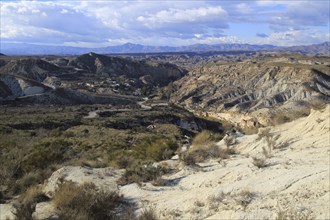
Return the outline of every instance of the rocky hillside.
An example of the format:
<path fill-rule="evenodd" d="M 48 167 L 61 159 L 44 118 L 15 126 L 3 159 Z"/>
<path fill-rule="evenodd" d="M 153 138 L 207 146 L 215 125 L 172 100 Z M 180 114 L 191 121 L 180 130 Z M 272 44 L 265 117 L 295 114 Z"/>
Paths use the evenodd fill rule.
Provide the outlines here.
<path fill-rule="evenodd" d="M 196 68 L 187 75 L 175 83 L 177 90 L 171 97 L 171 101 L 179 104 L 189 109 L 216 117 L 226 119 L 236 123 L 241 123 L 251 120 L 264 125 L 273 123 L 270 117 L 274 117 L 279 114 L 284 114 L 297 111 L 303 112 L 309 105 L 317 105 L 329 102 L 330 94 L 330 77 L 329 60 L 325 58 L 318 58 L 318 59 L 302 56 L 284 56 L 268 55 L 268 57 L 259 57 L 246 60 L 242 62 L 210 62 Z M 277 120 L 287 120 L 284 118 Z"/>
<path fill-rule="evenodd" d="M 57 66 L 41 59 L 39 58 L 24 58 L 20 59 L 15 59 L 11 60 L 3 66 L 0 70 L 1 73 L 12 75 L 17 75 L 29 79 L 37 81 L 43 81 L 47 76 L 48 75 L 54 75 L 59 74 L 59 72 L 60 68 Z"/>
<path fill-rule="evenodd" d="M 108 102 L 113 99 L 118 100 L 118 95 L 141 95 L 141 89 L 145 86 L 149 92 L 158 86 L 165 86 L 171 82 L 184 76 L 186 71 L 172 64 L 160 62 L 154 62 L 136 61 L 126 58 L 104 56 L 93 53 L 89 53 L 76 57 L 47 57 L 43 58 L 39 57 L 11 57 L 5 56 L 0 59 L 0 101 L 14 100 L 19 101 L 23 100 L 28 102 L 35 103 L 71 104 L 80 103 L 103 103 Z M 105 95 L 109 97 L 95 97 L 95 95 Z"/>
<path fill-rule="evenodd" d="M 111 57 L 92 53 L 79 56 L 68 63 L 68 65 L 81 69 L 87 72 L 94 73 L 98 75 L 107 76 L 115 76 L 124 75 L 128 77 L 138 78 L 142 77 L 143 78 L 149 77 L 149 84 L 159 85 L 163 86 L 174 80 L 178 79 L 185 75 L 185 71 L 181 69 L 174 65 L 166 63 L 146 62 L 139 62 L 126 59 L 118 57 Z"/>
<path fill-rule="evenodd" d="M 131 104 L 137 101 L 134 99 L 122 96 L 114 95 L 108 97 L 106 96 L 96 96 L 92 94 L 85 93 L 66 88 L 61 88 L 54 85 L 53 79 L 48 79 L 51 77 L 47 77 L 43 82 L 40 82 L 19 76 L 10 75 L 6 74 L 2 74 L 0 77 L 0 104 L 91 104 L 96 103 L 127 104 Z"/>
<path fill-rule="evenodd" d="M 278 51 L 287 52 L 293 52 L 305 54 L 321 54 L 330 55 L 330 41 L 319 44 L 307 45 L 296 46 L 286 47 L 282 47 L 277 49 Z"/>

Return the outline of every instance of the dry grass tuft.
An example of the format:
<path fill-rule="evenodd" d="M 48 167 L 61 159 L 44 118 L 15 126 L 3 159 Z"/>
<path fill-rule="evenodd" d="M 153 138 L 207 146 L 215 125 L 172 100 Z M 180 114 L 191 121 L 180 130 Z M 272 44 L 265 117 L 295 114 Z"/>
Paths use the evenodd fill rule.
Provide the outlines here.
<path fill-rule="evenodd" d="M 159 219 L 154 208 L 149 207 L 149 208 L 142 210 L 142 211 L 138 217 L 137 220 L 157 220 Z"/>
<path fill-rule="evenodd" d="M 253 200 L 256 196 L 256 193 L 252 192 L 248 190 L 244 190 L 234 196 L 236 196 L 236 202 L 240 205 L 245 209 Z"/>
<path fill-rule="evenodd" d="M 162 178 L 163 177 L 160 177 L 156 178 L 156 179 L 152 181 L 152 185 L 155 186 L 167 186 L 168 182 L 167 180 Z"/>
<path fill-rule="evenodd" d="M 276 220 L 314 220 L 316 219 L 313 215 L 311 211 L 306 209 L 300 209 L 300 210 L 292 208 L 288 208 L 284 209 L 280 209 L 278 210 Z"/>
<path fill-rule="evenodd" d="M 53 200 L 56 207 L 58 211 L 58 216 L 63 220 L 77 220 L 86 219 L 91 220 L 108 219 L 112 220 L 117 219 L 121 216 L 123 207 L 125 203 L 124 202 L 121 196 L 120 196 L 115 192 L 110 192 L 99 189 L 93 184 L 90 183 L 79 186 L 73 183 L 69 182 L 64 182 L 61 186 L 55 195 Z"/>
<path fill-rule="evenodd" d="M 204 130 L 196 135 L 193 140 L 192 143 L 193 146 L 198 147 L 211 145 L 216 142 L 222 139 L 222 135 L 206 130 Z"/>
<path fill-rule="evenodd" d="M 14 213 L 16 217 L 16 219 L 23 220 L 32 220 L 32 214 L 35 210 L 35 207 L 37 203 L 48 200 L 48 198 L 47 197 L 43 195 L 42 191 L 41 186 L 34 186 L 29 188 L 26 192 L 19 197 L 18 202 L 15 206 L 16 212 Z"/>
<path fill-rule="evenodd" d="M 209 201 L 213 203 L 220 203 L 225 199 L 228 194 L 225 194 L 225 193 L 221 191 L 221 192 L 215 195 L 213 195 L 209 197 Z"/>
<path fill-rule="evenodd" d="M 189 151 L 182 155 L 182 158 L 185 164 L 188 165 L 196 165 L 194 164 L 199 163 L 203 162 L 208 159 L 213 158 L 218 158 L 227 159 L 229 156 L 229 154 L 227 150 L 221 149 L 216 145 L 214 144 L 210 146 L 200 147 L 196 149 L 191 149 L 193 150 Z"/>

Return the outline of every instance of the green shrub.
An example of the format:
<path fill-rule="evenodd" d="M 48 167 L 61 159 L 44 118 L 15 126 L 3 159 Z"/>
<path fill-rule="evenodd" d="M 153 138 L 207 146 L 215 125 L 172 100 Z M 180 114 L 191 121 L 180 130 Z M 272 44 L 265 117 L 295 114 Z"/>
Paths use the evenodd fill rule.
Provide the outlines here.
<path fill-rule="evenodd" d="M 2 125 L 0 125 L 0 134 L 9 134 L 13 132 L 13 129 L 10 127 Z"/>
<path fill-rule="evenodd" d="M 137 163 L 135 158 L 129 155 L 121 155 L 117 157 L 115 162 L 117 167 L 121 169 L 122 169 L 126 168 L 131 167 L 135 164 Z"/>
<path fill-rule="evenodd" d="M 178 145 L 175 141 L 163 136 L 160 136 L 155 135 L 147 137 L 144 138 L 134 146 L 134 149 L 138 157 L 142 159 L 150 159 L 156 161 L 158 161 L 171 158 L 178 147 Z"/>
<path fill-rule="evenodd" d="M 34 171 L 32 171 L 26 174 L 21 178 L 16 181 L 16 190 L 14 190 L 18 192 L 22 192 L 24 191 L 31 186 L 41 183 L 43 180 L 43 178 L 40 172 Z"/>
<path fill-rule="evenodd" d="M 120 219 L 120 216 L 123 215 L 123 210 L 125 203 L 122 197 L 116 192 L 110 192 L 99 189 L 93 184 L 90 183 L 78 186 L 70 182 L 66 182 L 61 185 L 59 189 L 56 193 L 53 200 L 56 207 L 58 211 L 58 216 L 63 220 L 98 220 L 102 219 L 107 220 L 111 220 Z"/>
<path fill-rule="evenodd" d="M 147 164 L 145 165 L 141 165 L 131 168 L 126 169 L 125 173 L 122 176 L 118 181 L 118 184 L 123 185 L 134 183 L 146 182 L 155 180 L 159 177 L 169 172 L 170 171 L 160 166 L 154 166 L 151 164 Z"/>
<path fill-rule="evenodd" d="M 146 157 L 154 160 L 158 161 L 166 159 L 170 159 L 174 154 L 174 150 L 172 150 L 176 148 L 176 145 L 171 142 L 162 140 L 157 140 L 157 141 L 153 143 L 149 143 L 146 147 Z"/>
<path fill-rule="evenodd" d="M 48 137 L 57 137 L 61 136 L 62 132 L 60 129 L 61 128 L 57 128 L 55 129 L 54 129 L 48 132 Z"/>
<path fill-rule="evenodd" d="M 40 144 L 36 146 L 32 149 L 31 153 L 27 155 L 25 159 L 22 161 L 21 166 L 22 171 L 26 173 L 36 169 L 43 169 L 54 163 L 63 161 L 66 153 L 67 155 L 70 151 L 69 152 L 68 147 L 72 144 L 68 142 L 61 139 L 52 142 L 48 142 Z"/>
<path fill-rule="evenodd" d="M 75 137 L 75 133 L 71 131 L 68 131 L 64 132 L 64 137 L 68 138 L 73 137 Z"/>

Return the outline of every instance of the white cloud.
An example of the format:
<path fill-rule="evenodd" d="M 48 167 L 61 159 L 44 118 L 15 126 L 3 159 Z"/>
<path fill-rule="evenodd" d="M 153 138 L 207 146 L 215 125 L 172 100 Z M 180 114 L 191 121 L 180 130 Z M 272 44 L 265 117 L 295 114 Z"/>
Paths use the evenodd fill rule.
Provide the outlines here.
<path fill-rule="evenodd" d="M 299 28 L 306 26 L 320 26 L 329 24 L 330 12 L 330 6 L 329 1 L 317 0 L 308 0 L 286 1 L 279 1 L 275 0 L 269 1 L 261 1 L 256 1 L 256 5 L 260 6 L 265 12 L 262 13 L 267 16 L 266 19 L 267 22 L 272 25 L 271 27 L 276 29 L 287 29 L 291 27 Z M 274 7 L 268 10 L 262 7 Z"/>
<path fill-rule="evenodd" d="M 254 10 L 247 4 L 245 3 L 238 3 L 240 4 L 236 5 L 237 12 L 244 14 L 249 14 L 253 13 Z"/>
<path fill-rule="evenodd" d="M 67 9 L 62 9 L 60 13 L 63 14 L 65 14 L 69 12 Z"/>
<path fill-rule="evenodd" d="M 143 23 L 147 26 L 153 26 L 165 23 L 187 23 L 202 22 L 209 21 L 216 18 L 223 20 L 227 17 L 227 12 L 220 6 L 217 7 L 204 7 L 188 9 L 183 10 L 179 9 L 171 8 L 167 10 L 163 10 L 156 13 L 145 16 L 140 16 L 136 19 Z"/>
<path fill-rule="evenodd" d="M 22 1 L 20 2 L 6 2 L 2 3 L 1 12 L 1 38 L 7 40 L 37 43 L 41 41 L 50 43 L 57 42 L 57 43 L 71 40 L 102 41 L 102 33 L 100 37 L 94 34 L 98 32 L 101 33 L 104 29 L 104 27 L 100 25 L 99 21 L 92 17 L 88 17 L 80 11 L 76 12 L 71 6 L 66 3 L 63 5 L 59 2 L 40 2 L 32 1 L 30 2 Z M 20 11 L 20 13 L 15 13 L 16 11 Z M 63 13 L 64 12 L 71 12 L 69 13 Z"/>
<path fill-rule="evenodd" d="M 8 41 L 17 41 L 34 43 L 45 42 L 61 44 L 88 45 L 100 46 L 130 42 L 151 45 L 184 45 L 198 43 L 233 43 L 242 42 L 246 37 L 246 33 L 250 33 L 252 43 L 289 44 L 294 44 L 295 39 L 298 42 L 316 42 L 326 39 L 324 36 L 329 33 L 323 27 L 329 25 L 329 1 L 319 1 L 315 0 L 305 1 L 238 1 L 207 1 L 203 0 L 195 1 L 172 0 L 166 1 L 140 1 L 136 0 L 124 1 L 45 1 L 1 1 L 1 39 Z M 250 28 L 244 30 L 244 24 L 241 30 L 234 30 L 230 28 L 232 23 L 239 24 L 248 23 Z M 269 27 L 269 29 L 252 29 L 253 24 L 264 24 L 257 27 Z M 267 33 L 268 37 L 261 38 L 255 36 L 259 33 Z"/>
<path fill-rule="evenodd" d="M 281 32 L 277 32 L 273 33 L 268 36 L 258 40 L 257 42 L 260 44 L 270 44 L 282 46 L 304 45 L 323 42 L 329 40 L 330 35 L 328 34 L 330 33 L 320 33 L 315 29 L 306 29 L 296 30 L 292 29 L 290 30 Z"/>

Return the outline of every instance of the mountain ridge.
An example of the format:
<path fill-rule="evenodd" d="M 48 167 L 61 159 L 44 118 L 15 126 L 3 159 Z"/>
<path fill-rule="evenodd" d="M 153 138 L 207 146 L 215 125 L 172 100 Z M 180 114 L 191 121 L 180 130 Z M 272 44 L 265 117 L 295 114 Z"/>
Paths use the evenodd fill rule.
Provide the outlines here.
<path fill-rule="evenodd" d="M 94 51 L 92 52 L 103 54 L 114 54 L 137 53 L 159 53 L 182 52 L 198 52 L 221 51 L 263 51 L 286 52 L 295 52 L 307 54 L 323 54 L 330 55 L 330 42 L 324 42 L 319 44 L 290 46 L 288 47 L 270 45 L 238 44 L 217 44 L 213 45 L 207 44 L 196 44 L 185 46 L 171 47 L 173 46 L 152 46 L 139 44 L 127 43 L 121 45 L 96 48 L 77 47 L 67 46 L 55 46 L 19 43 L 1 43 L 0 51 L 2 54 L 15 55 L 78 55 Z"/>

